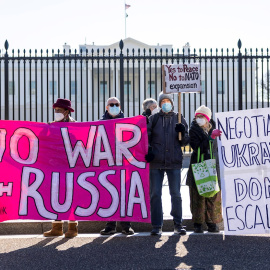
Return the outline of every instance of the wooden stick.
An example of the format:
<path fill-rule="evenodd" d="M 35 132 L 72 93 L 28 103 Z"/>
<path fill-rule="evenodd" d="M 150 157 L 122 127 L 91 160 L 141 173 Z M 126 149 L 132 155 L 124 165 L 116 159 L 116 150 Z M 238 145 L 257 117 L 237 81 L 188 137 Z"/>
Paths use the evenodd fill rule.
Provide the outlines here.
<path fill-rule="evenodd" d="M 181 123 L 181 93 L 182 92 L 178 93 L 178 123 Z M 183 139 L 182 138 L 182 135 L 180 131 L 179 133 L 179 140 Z"/>
<path fill-rule="evenodd" d="M 166 93 L 166 87 L 165 76 L 165 72 L 164 65 L 162 65 L 162 86 L 163 90 L 162 88 L 163 93 Z"/>

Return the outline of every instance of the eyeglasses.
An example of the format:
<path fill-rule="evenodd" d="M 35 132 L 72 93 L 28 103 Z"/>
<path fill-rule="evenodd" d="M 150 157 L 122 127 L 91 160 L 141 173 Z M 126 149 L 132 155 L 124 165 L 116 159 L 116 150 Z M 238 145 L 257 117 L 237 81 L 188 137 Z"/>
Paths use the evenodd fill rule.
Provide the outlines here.
<path fill-rule="evenodd" d="M 117 106 L 115 107 L 118 107 L 121 105 L 118 103 L 111 103 L 107 105 L 111 107 Z"/>

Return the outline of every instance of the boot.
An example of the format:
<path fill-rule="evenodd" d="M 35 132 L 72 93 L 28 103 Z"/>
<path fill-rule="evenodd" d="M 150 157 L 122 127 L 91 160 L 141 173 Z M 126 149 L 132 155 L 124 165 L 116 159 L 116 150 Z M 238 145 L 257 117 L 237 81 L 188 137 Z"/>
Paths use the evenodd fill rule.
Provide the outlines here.
<path fill-rule="evenodd" d="M 219 232 L 219 226 L 218 228 L 217 224 L 213 223 L 207 223 L 208 228 L 208 232 L 217 233 Z"/>
<path fill-rule="evenodd" d="M 55 221 L 53 222 L 52 223 L 52 229 L 48 231 L 43 233 L 44 236 L 47 237 L 58 236 L 62 236 L 63 234 L 63 221 Z"/>
<path fill-rule="evenodd" d="M 77 236 L 78 234 L 78 222 L 76 221 L 70 221 L 68 224 L 68 231 L 65 233 L 65 237 L 68 238 L 72 238 Z"/>
<path fill-rule="evenodd" d="M 202 224 L 198 223 L 194 223 L 194 233 L 204 233 L 202 226 Z"/>

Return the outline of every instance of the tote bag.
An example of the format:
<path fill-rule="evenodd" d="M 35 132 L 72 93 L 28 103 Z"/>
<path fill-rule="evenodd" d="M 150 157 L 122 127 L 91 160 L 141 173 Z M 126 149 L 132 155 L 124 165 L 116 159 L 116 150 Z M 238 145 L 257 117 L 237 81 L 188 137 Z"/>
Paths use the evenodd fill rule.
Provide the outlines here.
<path fill-rule="evenodd" d="M 200 148 L 198 148 L 198 150 L 197 163 L 193 164 L 192 163 L 192 168 L 193 174 L 199 195 L 206 197 L 212 197 L 217 193 L 220 191 L 219 184 L 218 186 L 218 181 L 216 169 L 216 161 L 213 157 L 212 152 L 212 146 L 211 142 L 209 142 L 210 150 L 210 155 L 211 159 L 207 160 L 204 160 L 204 154 L 200 155 Z M 201 161 L 200 163 L 200 159 L 201 157 Z"/>

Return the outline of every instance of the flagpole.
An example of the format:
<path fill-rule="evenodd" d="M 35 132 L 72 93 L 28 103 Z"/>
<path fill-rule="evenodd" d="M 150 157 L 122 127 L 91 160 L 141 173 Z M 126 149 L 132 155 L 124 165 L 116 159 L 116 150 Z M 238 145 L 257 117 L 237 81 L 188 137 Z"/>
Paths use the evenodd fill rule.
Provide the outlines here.
<path fill-rule="evenodd" d="M 126 2 L 124 0 L 124 4 L 125 16 L 125 40 L 126 38 Z"/>

